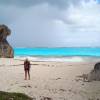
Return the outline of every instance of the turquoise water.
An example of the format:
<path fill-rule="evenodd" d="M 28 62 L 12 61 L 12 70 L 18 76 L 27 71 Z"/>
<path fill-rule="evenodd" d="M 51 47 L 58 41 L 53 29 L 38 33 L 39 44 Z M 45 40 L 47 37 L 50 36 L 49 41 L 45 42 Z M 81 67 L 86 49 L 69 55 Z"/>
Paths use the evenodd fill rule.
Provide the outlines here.
<path fill-rule="evenodd" d="M 83 48 L 15 48 L 14 51 L 15 54 L 13 55 L 18 56 L 44 56 L 48 57 L 49 56 L 54 56 L 58 57 L 62 56 L 60 57 L 67 56 L 95 56 L 100 57 L 100 48 L 85 48 L 81 47 Z"/>

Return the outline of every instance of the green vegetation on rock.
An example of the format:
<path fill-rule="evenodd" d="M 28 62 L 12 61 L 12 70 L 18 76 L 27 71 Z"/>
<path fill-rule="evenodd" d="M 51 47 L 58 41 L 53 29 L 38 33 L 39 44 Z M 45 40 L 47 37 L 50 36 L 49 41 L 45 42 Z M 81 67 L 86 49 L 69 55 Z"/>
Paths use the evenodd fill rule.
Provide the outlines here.
<path fill-rule="evenodd" d="M 12 93 L 4 92 L 0 91 L 0 100 L 31 100 L 33 99 L 24 94 L 20 93 Z"/>

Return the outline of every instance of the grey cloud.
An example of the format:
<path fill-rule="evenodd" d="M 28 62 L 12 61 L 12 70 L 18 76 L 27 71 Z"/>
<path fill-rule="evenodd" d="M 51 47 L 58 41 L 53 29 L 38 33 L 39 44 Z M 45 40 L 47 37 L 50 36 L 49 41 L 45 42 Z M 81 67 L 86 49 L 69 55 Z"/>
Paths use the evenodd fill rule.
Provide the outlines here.
<path fill-rule="evenodd" d="M 65 8 L 69 7 L 70 3 L 72 5 L 77 5 L 81 3 L 79 2 L 85 1 L 83 2 L 88 2 L 91 0 L 0 0 L 0 4 L 7 5 L 13 5 L 23 7 L 28 7 L 39 4 L 43 3 L 47 3 L 51 5 L 56 6 L 60 8 Z"/>
<path fill-rule="evenodd" d="M 74 13 L 73 16 L 71 19 L 69 15 L 71 12 L 69 8 L 69 12 L 68 13 L 68 9 L 65 9 L 67 6 L 67 8 L 71 5 L 74 5 L 73 9 L 71 9 L 72 11 L 77 6 L 78 8 L 81 1 L 89 2 L 89 0 L 0 0 L 0 4 L 2 7 L 0 6 L 0 14 L 1 12 L 0 22 L 1 24 L 1 22 L 6 24 L 6 22 L 11 29 L 12 30 L 12 34 L 11 37 L 8 38 L 10 42 L 12 45 L 17 47 L 19 46 L 23 47 L 24 46 L 30 47 L 39 46 L 50 46 L 48 47 L 57 46 L 55 47 L 60 46 L 60 47 L 67 46 L 80 46 L 95 45 L 99 45 L 99 34 L 94 32 L 95 33 L 91 33 L 91 26 L 89 32 L 87 32 L 88 28 L 89 27 L 80 26 L 82 21 L 74 19 L 73 20 L 74 16 L 75 18 Z M 86 31 L 84 32 L 80 30 L 84 28 Z M 97 18 L 98 11 L 95 15 L 97 16 L 93 18 Z M 85 25 L 89 23 L 87 19 L 87 23 Z M 86 40 L 86 37 L 89 37 L 89 39 L 87 38 Z M 63 10 L 59 10 L 62 9 L 63 7 Z M 85 16 L 83 15 L 82 14 L 83 17 L 82 18 Z M 94 9 L 93 7 L 92 11 Z M 89 10 L 88 13 L 90 13 Z M 84 10 L 79 10 L 82 11 Z M 92 16 L 94 13 L 93 11 L 93 13 Z"/>

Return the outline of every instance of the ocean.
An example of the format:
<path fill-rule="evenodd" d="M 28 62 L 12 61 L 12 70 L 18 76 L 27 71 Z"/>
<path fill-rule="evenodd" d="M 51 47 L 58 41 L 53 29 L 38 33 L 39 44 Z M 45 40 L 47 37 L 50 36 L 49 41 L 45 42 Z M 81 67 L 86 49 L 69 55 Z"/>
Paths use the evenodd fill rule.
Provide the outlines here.
<path fill-rule="evenodd" d="M 99 57 L 100 55 L 100 48 L 88 48 L 82 47 L 80 48 L 14 48 L 14 55 L 17 56 L 38 56 L 53 57 L 59 57 L 74 56 L 94 56 Z"/>
<path fill-rule="evenodd" d="M 96 61 L 98 57 L 99 58 L 98 61 L 100 61 L 100 48 L 88 48 L 84 47 L 78 48 L 74 48 L 70 47 L 72 48 L 14 48 L 14 55 L 15 59 L 25 59 L 27 58 L 33 61 L 66 61 L 71 62 L 69 61 L 73 62 L 71 61 L 78 62 L 83 61 L 85 58 L 85 62 L 87 60 L 93 60 L 89 58 L 96 58 Z"/>

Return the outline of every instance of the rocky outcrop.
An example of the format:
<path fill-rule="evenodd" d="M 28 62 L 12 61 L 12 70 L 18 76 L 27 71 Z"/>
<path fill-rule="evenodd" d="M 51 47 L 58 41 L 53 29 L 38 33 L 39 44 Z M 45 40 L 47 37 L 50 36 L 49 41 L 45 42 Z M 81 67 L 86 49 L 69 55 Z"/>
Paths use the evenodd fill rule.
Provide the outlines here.
<path fill-rule="evenodd" d="M 14 53 L 13 49 L 9 44 L 7 40 L 7 36 L 9 36 L 11 34 L 11 30 L 5 25 L 0 25 L 0 57 L 3 58 L 13 58 L 14 57 Z"/>
<path fill-rule="evenodd" d="M 79 76 L 78 75 L 76 81 L 82 80 L 81 79 L 81 77 L 83 81 L 86 82 L 96 81 L 100 81 L 100 62 L 99 62 L 95 64 L 93 70 L 92 70 L 87 74 L 83 74 Z"/>
<path fill-rule="evenodd" d="M 100 81 L 100 63 L 96 63 L 93 70 L 88 74 L 88 80 L 91 81 L 95 80 L 96 81 Z"/>

